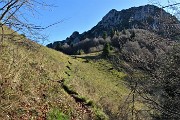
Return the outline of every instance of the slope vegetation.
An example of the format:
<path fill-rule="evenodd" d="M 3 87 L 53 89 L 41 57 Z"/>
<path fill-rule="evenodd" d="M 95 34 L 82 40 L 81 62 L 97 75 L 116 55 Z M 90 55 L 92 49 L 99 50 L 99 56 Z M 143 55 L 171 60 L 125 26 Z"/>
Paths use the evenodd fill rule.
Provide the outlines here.
<path fill-rule="evenodd" d="M 123 117 L 127 119 L 131 117 L 131 113 L 127 110 L 131 110 L 131 104 L 126 105 L 124 104 L 129 96 L 130 90 L 127 86 L 125 80 L 126 74 L 120 71 L 115 70 L 109 62 L 101 58 L 98 54 L 81 56 L 68 56 L 60 52 L 44 47 L 26 39 L 23 35 L 19 35 L 5 27 L 5 35 L 1 36 L 0 55 L 0 119 L 40 119 L 38 120 L 47 119 L 80 119 L 84 120 L 89 119 L 119 119 Z M 143 104 L 137 103 L 137 109 L 143 108 Z"/>

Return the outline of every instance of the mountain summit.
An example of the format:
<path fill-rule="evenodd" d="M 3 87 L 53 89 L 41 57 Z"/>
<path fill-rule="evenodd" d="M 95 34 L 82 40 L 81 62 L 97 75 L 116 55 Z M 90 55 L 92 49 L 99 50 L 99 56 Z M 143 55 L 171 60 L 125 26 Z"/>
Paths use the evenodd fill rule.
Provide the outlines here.
<path fill-rule="evenodd" d="M 175 32 L 171 30 L 175 28 L 179 29 L 179 22 L 177 18 L 164 10 L 156 6 L 152 5 L 144 5 L 146 6 L 134 7 L 124 10 L 118 11 L 114 9 L 113 9 L 107 14 L 106 14 L 98 24 L 89 31 L 94 34 L 96 36 L 100 34 L 101 34 L 102 29 L 104 31 L 108 31 L 111 29 L 115 29 L 120 31 L 124 29 L 129 29 L 133 28 L 138 29 L 144 29 L 154 31 L 160 34 L 161 33 L 165 36 L 166 33 L 173 33 Z"/>
<path fill-rule="evenodd" d="M 55 50 L 57 46 L 61 46 L 64 45 L 64 47 L 63 48 L 57 49 L 61 51 L 61 49 L 67 48 L 67 46 L 71 46 L 71 47 L 82 41 L 89 39 L 97 38 L 101 37 L 103 38 L 104 33 L 105 33 L 112 38 L 112 32 L 117 31 L 115 32 L 121 31 L 127 29 L 143 29 L 148 31 L 153 32 L 166 38 L 174 39 L 178 40 L 180 37 L 180 30 L 179 32 L 180 26 L 180 21 L 174 16 L 167 12 L 163 9 L 153 5 L 146 5 L 144 6 L 134 7 L 127 9 L 119 11 L 113 9 L 106 14 L 99 23 L 90 30 L 81 34 L 80 35 L 78 31 L 74 32 L 70 37 L 63 41 L 59 41 L 52 43 L 48 44 L 47 47 L 54 48 Z"/>

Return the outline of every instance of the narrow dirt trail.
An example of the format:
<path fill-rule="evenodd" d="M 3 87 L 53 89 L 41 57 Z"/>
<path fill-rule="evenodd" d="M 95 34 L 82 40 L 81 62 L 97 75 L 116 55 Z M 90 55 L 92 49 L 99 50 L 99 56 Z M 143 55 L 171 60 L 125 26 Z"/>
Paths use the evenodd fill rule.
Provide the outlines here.
<path fill-rule="evenodd" d="M 67 94 L 73 99 L 74 99 L 74 100 L 77 104 L 77 108 L 78 112 L 83 113 L 81 114 L 85 114 L 87 120 L 93 120 L 93 115 L 94 117 L 93 112 L 94 111 L 92 111 L 90 106 L 88 105 L 87 104 L 85 100 L 81 98 L 80 98 L 78 93 L 71 90 L 65 85 L 65 79 L 64 79 L 57 81 L 62 87 Z M 75 117 L 72 116 L 71 119 L 74 120 L 75 120 Z M 84 119 L 86 118 L 81 118 Z"/>

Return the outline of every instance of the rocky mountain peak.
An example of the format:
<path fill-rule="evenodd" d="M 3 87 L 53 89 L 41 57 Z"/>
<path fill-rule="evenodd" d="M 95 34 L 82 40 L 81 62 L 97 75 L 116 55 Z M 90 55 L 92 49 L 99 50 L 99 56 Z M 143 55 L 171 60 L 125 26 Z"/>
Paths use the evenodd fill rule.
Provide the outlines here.
<path fill-rule="evenodd" d="M 113 29 L 120 31 L 124 29 L 129 29 L 133 28 L 138 29 L 142 29 L 149 30 L 155 32 L 159 34 L 161 33 L 165 35 L 166 33 L 174 34 L 173 28 L 178 29 L 180 28 L 180 23 L 178 19 L 174 16 L 164 10 L 163 9 L 153 5 L 144 5 L 146 6 L 133 7 L 124 10 L 118 11 L 114 9 L 113 9 L 105 15 L 99 23 L 89 31 L 90 33 L 94 35 L 93 37 L 101 36 L 103 31 L 106 31 L 108 34 L 110 30 Z"/>
<path fill-rule="evenodd" d="M 71 38 L 75 38 L 79 36 L 79 32 L 77 31 L 75 31 L 75 33 L 74 31 L 70 37 Z"/>
<path fill-rule="evenodd" d="M 108 29 L 112 27 L 120 27 L 117 29 L 123 29 L 123 27 L 126 28 L 131 28 L 132 26 L 130 25 L 134 25 L 134 27 L 139 28 L 139 27 L 142 28 L 142 24 L 141 26 L 137 24 L 140 22 L 143 24 L 147 24 L 146 23 L 152 27 L 154 29 L 156 29 L 157 24 L 160 23 L 170 21 L 171 18 L 175 24 L 179 22 L 175 17 L 168 13 L 164 10 L 156 6 L 152 5 L 144 5 L 146 6 L 134 7 L 124 10 L 118 11 L 114 9 L 112 9 L 109 13 L 105 15 L 101 21 L 96 25 L 99 26 L 100 26 Z M 164 20 L 166 21 L 163 21 Z"/>
<path fill-rule="evenodd" d="M 99 23 L 90 30 L 81 34 L 80 33 L 76 31 L 69 37 L 64 41 L 63 42 L 59 41 L 61 44 L 65 44 L 73 47 L 80 43 L 81 42 L 85 41 L 91 43 L 90 39 L 98 38 L 103 36 L 104 32 L 106 32 L 107 36 L 111 36 L 112 32 L 112 31 L 117 32 L 121 31 L 125 29 L 143 29 L 160 35 L 163 37 L 178 40 L 176 39 L 180 39 L 180 21 L 174 16 L 167 12 L 163 9 L 153 5 L 145 5 L 143 6 L 135 7 L 131 7 L 131 8 L 118 11 L 115 9 L 110 10 L 102 19 Z"/>

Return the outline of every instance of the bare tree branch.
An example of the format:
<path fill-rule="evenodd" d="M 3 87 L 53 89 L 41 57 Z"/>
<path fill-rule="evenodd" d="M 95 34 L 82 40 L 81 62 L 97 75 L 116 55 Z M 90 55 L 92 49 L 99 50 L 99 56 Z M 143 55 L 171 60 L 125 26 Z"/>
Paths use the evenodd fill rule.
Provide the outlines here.
<path fill-rule="evenodd" d="M 39 9 L 39 7 L 54 7 L 54 5 L 50 5 L 46 4 L 43 0 L 38 1 L 36 0 L 4 0 L 0 2 L 1 5 L 0 10 L 0 27 L 7 26 L 14 30 L 14 31 L 22 33 L 29 37 L 29 39 L 37 41 L 39 39 L 45 40 L 45 36 L 40 34 L 41 31 L 48 28 L 58 24 L 64 21 L 65 20 L 62 20 L 46 26 L 42 26 L 31 23 L 29 18 L 27 17 L 30 16 L 35 16 L 38 14 L 39 14 L 37 9 Z M 39 6 L 38 7 L 38 8 L 35 7 Z M 3 40 L 3 37 L 2 38 Z"/>

